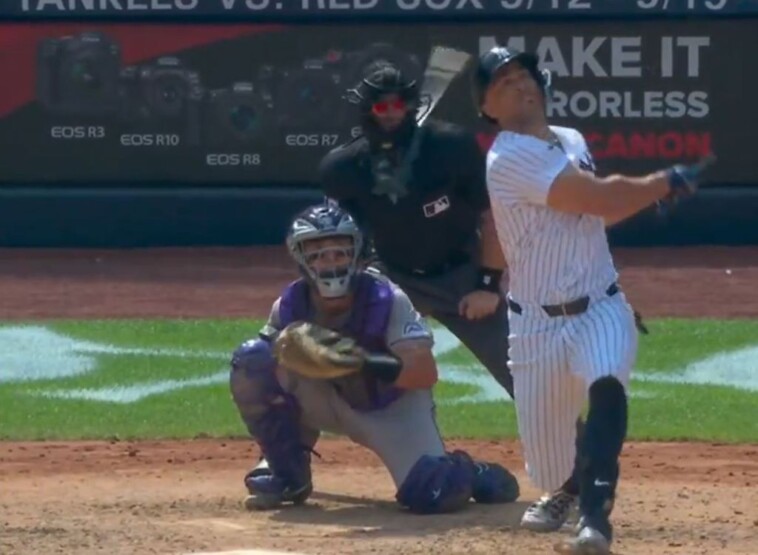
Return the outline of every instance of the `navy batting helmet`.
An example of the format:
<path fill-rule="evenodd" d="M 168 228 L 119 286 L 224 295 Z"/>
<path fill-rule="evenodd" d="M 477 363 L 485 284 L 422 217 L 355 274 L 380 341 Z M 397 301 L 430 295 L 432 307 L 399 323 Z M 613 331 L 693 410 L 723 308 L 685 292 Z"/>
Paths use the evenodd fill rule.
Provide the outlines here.
<path fill-rule="evenodd" d="M 480 56 L 476 67 L 472 75 L 472 92 L 476 109 L 487 119 L 492 119 L 480 110 L 484 101 L 485 93 L 499 71 L 509 63 L 513 61 L 519 62 L 531 75 L 547 96 L 551 80 L 549 71 L 539 69 L 539 58 L 534 54 L 526 52 L 521 52 L 501 46 L 496 46 Z"/>

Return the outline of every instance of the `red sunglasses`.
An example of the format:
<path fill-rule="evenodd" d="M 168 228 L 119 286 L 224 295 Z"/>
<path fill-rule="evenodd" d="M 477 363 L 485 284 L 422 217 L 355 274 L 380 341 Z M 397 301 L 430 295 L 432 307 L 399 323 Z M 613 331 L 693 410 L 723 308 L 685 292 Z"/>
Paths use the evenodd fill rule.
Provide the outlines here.
<path fill-rule="evenodd" d="M 400 98 L 389 101 L 381 101 L 377 102 L 372 105 L 372 112 L 376 115 L 384 115 L 388 113 L 391 109 L 395 111 L 402 111 L 406 109 L 407 105 L 406 101 Z"/>

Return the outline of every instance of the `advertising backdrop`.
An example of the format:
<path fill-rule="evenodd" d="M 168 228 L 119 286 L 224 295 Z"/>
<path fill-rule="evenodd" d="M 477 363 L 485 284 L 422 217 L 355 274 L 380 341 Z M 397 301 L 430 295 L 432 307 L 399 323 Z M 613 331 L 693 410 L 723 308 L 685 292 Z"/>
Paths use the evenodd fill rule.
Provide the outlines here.
<path fill-rule="evenodd" d="M 138 18 L 206 21 L 210 18 L 230 20 L 244 18 L 268 22 L 334 20 L 399 20 L 422 19 L 429 22 L 439 20 L 491 20 L 519 17 L 561 18 L 566 17 L 639 17 L 722 16 L 758 14 L 758 0 L 3 0 L 0 4 L 0 18 L 29 19 Z"/>
<path fill-rule="evenodd" d="M 345 95 L 358 81 L 366 65 L 379 58 L 395 60 L 420 77 L 432 45 L 441 44 L 477 53 L 497 43 L 537 52 L 554 75 L 554 98 L 548 110 L 555 124 L 575 126 L 586 134 L 601 171 L 639 173 L 673 163 L 694 160 L 713 149 L 720 157 L 713 179 L 726 183 L 758 185 L 758 167 L 753 158 L 752 126 L 758 119 L 758 104 L 746 101 L 758 83 L 756 20 L 722 19 L 615 21 L 586 19 L 569 22 L 516 20 L 496 23 L 389 25 L 260 25 L 78 22 L 6 23 L 0 25 L 0 185 L 75 183 L 93 186 L 126 182 L 131 187 L 178 184 L 258 186 L 291 183 L 312 184 L 319 159 L 330 149 L 355 137 L 357 114 Z M 454 121 L 477 131 L 485 148 L 492 133 L 477 119 L 466 76 L 453 84 L 432 117 Z"/>

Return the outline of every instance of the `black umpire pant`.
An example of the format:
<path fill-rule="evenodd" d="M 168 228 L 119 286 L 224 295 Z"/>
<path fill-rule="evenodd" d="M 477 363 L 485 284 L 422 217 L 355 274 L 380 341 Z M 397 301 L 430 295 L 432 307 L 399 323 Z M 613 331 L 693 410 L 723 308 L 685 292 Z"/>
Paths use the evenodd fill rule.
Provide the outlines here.
<path fill-rule="evenodd" d="M 503 298 L 494 314 L 479 320 L 469 320 L 458 313 L 458 305 L 462 297 L 473 290 L 472 286 L 476 283 L 478 268 L 472 260 L 441 272 L 430 275 L 395 271 L 380 264 L 375 265 L 407 294 L 417 310 L 423 315 L 435 318 L 461 341 L 487 369 L 496 380 L 513 399 L 513 381 L 508 365 L 508 323 L 507 306 Z"/>

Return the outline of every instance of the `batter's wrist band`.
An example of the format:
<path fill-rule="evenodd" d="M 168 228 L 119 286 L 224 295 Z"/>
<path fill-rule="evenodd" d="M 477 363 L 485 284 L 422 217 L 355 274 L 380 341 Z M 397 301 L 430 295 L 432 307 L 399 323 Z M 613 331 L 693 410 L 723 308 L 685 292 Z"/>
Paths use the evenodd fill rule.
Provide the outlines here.
<path fill-rule="evenodd" d="M 476 289 L 498 293 L 500 292 L 500 282 L 503 274 L 503 270 L 492 269 L 484 267 L 480 267 L 478 271 Z"/>
<path fill-rule="evenodd" d="M 691 192 L 690 190 L 690 186 L 684 174 L 686 170 L 683 166 L 676 166 L 668 171 L 669 187 L 670 191 L 675 195 L 685 195 Z"/>
<path fill-rule="evenodd" d="M 362 367 L 363 371 L 373 376 L 379 380 L 386 383 L 394 383 L 400 375 L 403 365 L 401 360 L 397 357 L 390 354 L 375 353 L 371 353 L 367 355 Z"/>

